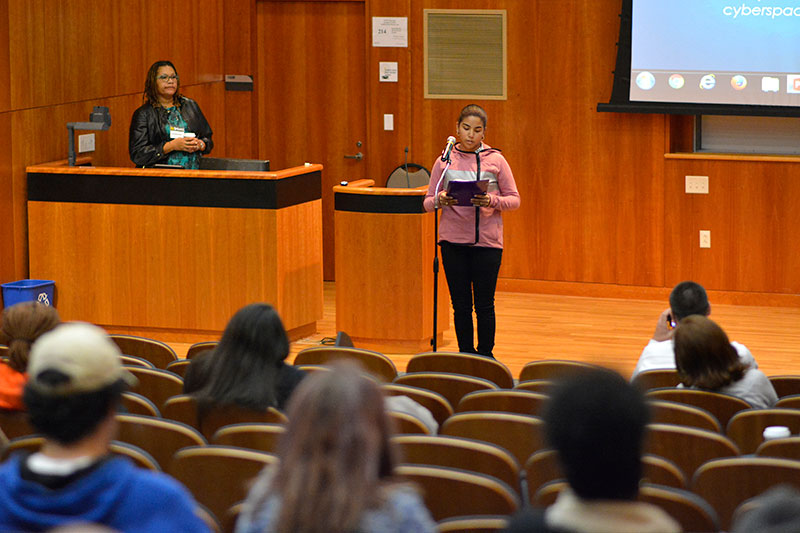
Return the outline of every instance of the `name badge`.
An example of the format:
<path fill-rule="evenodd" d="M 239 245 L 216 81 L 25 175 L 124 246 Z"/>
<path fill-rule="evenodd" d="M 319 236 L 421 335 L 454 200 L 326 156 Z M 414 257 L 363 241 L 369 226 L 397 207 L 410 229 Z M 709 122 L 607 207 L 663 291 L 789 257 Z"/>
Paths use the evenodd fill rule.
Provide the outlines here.
<path fill-rule="evenodd" d="M 182 138 L 185 136 L 185 132 L 184 128 L 174 127 L 170 127 L 170 137 L 171 139 Z"/>

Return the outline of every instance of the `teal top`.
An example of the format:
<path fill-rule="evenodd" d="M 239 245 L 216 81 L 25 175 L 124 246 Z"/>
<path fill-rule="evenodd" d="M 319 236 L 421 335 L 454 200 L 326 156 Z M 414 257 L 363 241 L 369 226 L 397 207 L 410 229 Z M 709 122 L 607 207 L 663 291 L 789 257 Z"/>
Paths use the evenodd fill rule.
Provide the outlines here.
<path fill-rule="evenodd" d="M 195 152 L 173 151 L 167 156 L 166 164 L 175 165 L 179 165 L 187 169 L 199 169 L 200 152 Z M 172 128 L 179 128 L 187 131 L 187 124 L 181 114 L 179 107 L 173 106 L 165 109 L 167 115 L 166 126 L 167 134 L 170 135 Z"/>

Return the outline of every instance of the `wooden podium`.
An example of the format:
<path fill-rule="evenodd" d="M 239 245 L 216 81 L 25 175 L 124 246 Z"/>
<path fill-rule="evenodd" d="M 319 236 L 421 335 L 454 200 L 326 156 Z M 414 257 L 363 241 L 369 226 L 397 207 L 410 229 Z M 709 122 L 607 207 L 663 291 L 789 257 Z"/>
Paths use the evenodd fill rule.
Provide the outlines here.
<path fill-rule="evenodd" d="M 344 186 L 335 186 L 335 229 L 336 329 L 347 333 L 358 347 L 389 353 L 413 353 L 430 350 L 433 331 L 433 297 L 434 213 L 425 213 L 422 204 L 426 189 L 372 188 L 373 180 L 361 180 Z M 437 344 L 441 345 L 442 332 L 448 328 L 450 304 L 444 273 L 440 266 L 438 289 Z"/>
<path fill-rule="evenodd" d="M 322 314 L 321 165 L 310 165 L 269 172 L 252 172 L 67 166 L 62 162 L 28 167 L 28 234 L 30 277 L 56 281 L 56 305 L 63 320 L 81 320 L 95 323 L 114 333 L 129 333 L 168 341 L 187 342 L 217 339 L 233 313 L 249 303 L 261 301 L 275 305 L 292 340 L 314 333 Z"/>

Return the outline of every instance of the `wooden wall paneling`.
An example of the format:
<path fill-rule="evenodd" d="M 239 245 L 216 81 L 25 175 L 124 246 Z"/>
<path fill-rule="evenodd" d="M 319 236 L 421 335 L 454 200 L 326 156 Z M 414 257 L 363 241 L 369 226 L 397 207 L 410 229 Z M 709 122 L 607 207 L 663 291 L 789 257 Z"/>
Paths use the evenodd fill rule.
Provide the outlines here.
<path fill-rule="evenodd" d="M 9 82 L 10 78 L 10 35 L 8 11 L 9 5 L 9 0 L 0 0 L 0 79 L 6 80 L 4 83 L 0 83 L 0 113 L 11 109 L 11 87 Z"/>
<path fill-rule="evenodd" d="M 16 265 L 20 262 L 16 256 L 23 251 L 15 247 L 15 240 L 14 236 L 17 231 L 18 218 L 15 214 L 16 204 L 14 194 L 14 185 L 12 167 L 12 154 L 11 113 L 0 113 L 0 213 L 3 213 L 3 221 L 0 225 L 0 284 L 17 279 L 17 270 Z"/>
<path fill-rule="evenodd" d="M 411 97 L 412 77 L 420 73 L 413 72 L 411 63 L 412 47 L 410 37 L 408 48 L 372 47 L 372 17 L 409 17 L 409 32 L 412 32 L 410 12 L 411 0 L 371 0 L 367 2 L 366 31 L 366 41 L 368 62 L 367 69 L 367 106 L 369 149 L 367 162 L 367 174 L 379 186 L 384 186 L 386 180 L 393 169 L 405 161 L 405 147 L 409 148 L 408 161 L 420 164 L 430 169 L 432 163 L 421 159 L 422 152 L 417 152 L 412 134 L 412 124 L 415 119 L 411 105 Z M 379 82 L 379 64 L 381 62 L 397 62 L 398 70 L 398 82 Z M 384 114 L 392 114 L 394 118 L 394 130 L 385 131 L 383 122 Z"/>
<path fill-rule="evenodd" d="M 371 149 L 367 137 L 365 110 L 366 67 L 364 1 L 344 2 L 295 2 L 263 1 L 257 3 L 258 23 L 258 83 L 256 88 L 259 111 L 259 157 L 269 158 L 274 168 L 285 168 L 309 162 L 322 163 L 325 168 L 322 185 L 324 278 L 333 280 L 334 268 L 333 186 L 343 180 L 351 181 L 365 177 L 366 162 L 343 158 L 361 151 L 369 158 Z"/>
<path fill-rule="evenodd" d="M 239 74 L 250 75 L 254 80 L 254 91 L 226 91 L 224 95 L 225 103 L 225 114 L 232 127 L 225 129 L 227 157 L 254 158 L 258 157 L 258 140 L 259 136 L 256 86 L 263 81 L 257 75 L 257 21 L 255 0 L 236 0 L 223 3 L 224 30 L 223 63 L 225 70 L 224 74 Z"/>

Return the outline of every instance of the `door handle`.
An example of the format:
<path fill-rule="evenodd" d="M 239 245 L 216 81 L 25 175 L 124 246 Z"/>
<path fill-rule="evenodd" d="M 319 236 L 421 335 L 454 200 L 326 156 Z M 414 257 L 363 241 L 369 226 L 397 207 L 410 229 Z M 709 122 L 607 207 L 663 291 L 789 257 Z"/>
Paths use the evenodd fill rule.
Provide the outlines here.
<path fill-rule="evenodd" d="M 364 156 L 360 151 L 357 154 L 353 155 L 344 155 L 344 158 L 351 159 L 361 160 L 365 157 Z"/>

